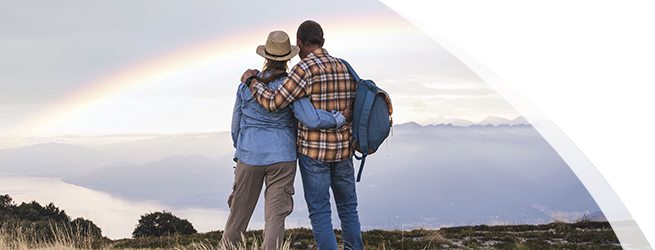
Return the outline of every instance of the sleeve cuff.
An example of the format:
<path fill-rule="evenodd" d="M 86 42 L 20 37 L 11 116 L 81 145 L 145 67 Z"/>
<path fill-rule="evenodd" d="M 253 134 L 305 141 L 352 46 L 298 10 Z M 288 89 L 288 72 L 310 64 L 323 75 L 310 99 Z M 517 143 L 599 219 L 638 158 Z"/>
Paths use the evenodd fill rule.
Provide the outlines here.
<path fill-rule="evenodd" d="M 336 128 L 338 128 L 344 125 L 346 121 L 346 119 L 341 113 L 334 110 L 332 110 L 331 113 L 335 119 L 336 121 Z"/>

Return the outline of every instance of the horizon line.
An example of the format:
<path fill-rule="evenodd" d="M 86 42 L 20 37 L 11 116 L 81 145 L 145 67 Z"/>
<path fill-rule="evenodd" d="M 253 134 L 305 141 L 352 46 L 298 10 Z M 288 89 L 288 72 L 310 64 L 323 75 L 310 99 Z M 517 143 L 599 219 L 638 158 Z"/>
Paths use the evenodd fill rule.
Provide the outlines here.
<path fill-rule="evenodd" d="M 182 136 L 205 135 L 221 133 L 228 133 L 231 131 L 223 130 L 216 130 L 212 131 L 196 131 L 174 132 L 167 133 L 161 132 L 136 132 L 114 133 L 99 133 L 90 135 L 78 134 L 71 134 L 48 136 L 33 136 L 21 138 L 11 137 L 0 137 L 0 140 L 5 139 L 20 139 L 24 140 L 33 139 L 44 139 L 48 138 L 52 139 L 67 138 L 83 138 L 87 139 L 94 138 L 128 137 L 150 137 L 155 138 L 173 136 Z M 423 127 L 429 126 L 448 125 L 459 127 L 482 126 L 490 125 L 496 127 L 503 125 L 507 125 L 511 126 L 518 125 L 533 125 L 527 122 L 514 124 L 506 123 L 500 123 L 496 125 L 489 123 L 472 122 L 470 125 L 460 125 L 449 123 L 437 123 L 423 124 L 414 120 L 396 124 L 393 126 L 399 126 L 409 124 L 416 124 Z M 455 119 L 469 121 L 469 120 L 454 118 L 448 120 Z"/>

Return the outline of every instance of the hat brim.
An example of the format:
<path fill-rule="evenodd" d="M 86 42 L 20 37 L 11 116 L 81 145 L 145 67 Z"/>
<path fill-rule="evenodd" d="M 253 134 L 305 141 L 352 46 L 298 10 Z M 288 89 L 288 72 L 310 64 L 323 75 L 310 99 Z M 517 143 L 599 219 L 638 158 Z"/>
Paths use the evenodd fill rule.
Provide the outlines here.
<path fill-rule="evenodd" d="M 285 56 L 281 57 L 274 56 L 266 54 L 266 47 L 265 45 L 261 45 L 257 47 L 256 52 L 259 55 L 265 58 L 276 61 L 285 61 L 290 59 L 297 55 L 299 53 L 300 49 L 299 47 L 291 45 L 291 50 L 289 54 Z"/>

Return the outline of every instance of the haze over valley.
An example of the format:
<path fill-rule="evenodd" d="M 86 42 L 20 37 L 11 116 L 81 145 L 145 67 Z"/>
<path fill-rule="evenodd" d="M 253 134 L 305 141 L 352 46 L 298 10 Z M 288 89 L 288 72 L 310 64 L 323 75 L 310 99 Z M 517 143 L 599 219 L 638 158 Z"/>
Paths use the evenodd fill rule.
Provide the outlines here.
<path fill-rule="evenodd" d="M 602 215 L 598 206 L 568 166 L 531 125 L 519 123 L 522 117 L 515 119 L 515 124 L 492 124 L 493 118 L 487 118 L 487 125 L 455 126 L 451 124 L 421 126 L 415 123 L 407 123 L 394 126 L 393 133 L 374 155 L 367 158 L 361 182 L 357 184 L 361 220 L 364 229 L 379 229 L 408 228 L 421 226 L 435 228 L 446 225 L 460 225 L 506 223 L 515 224 L 551 222 L 554 213 L 575 216 L 586 214 Z M 232 144 L 229 132 L 216 132 L 159 137 L 99 145 L 76 145 L 60 143 L 50 143 L 0 150 L 0 173 L 24 176 L 61 178 L 64 182 L 106 193 L 114 197 L 135 202 L 155 202 L 174 209 L 204 209 L 224 212 L 228 210 L 226 201 L 231 191 L 233 177 Z M 299 173 L 296 180 L 295 210 L 288 219 L 304 226 L 309 226 Z M 254 226 L 263 223 L 263 203 L 261 198 L 253 219 Z M 357 171 L 360 161 L 353 161 Z"/>

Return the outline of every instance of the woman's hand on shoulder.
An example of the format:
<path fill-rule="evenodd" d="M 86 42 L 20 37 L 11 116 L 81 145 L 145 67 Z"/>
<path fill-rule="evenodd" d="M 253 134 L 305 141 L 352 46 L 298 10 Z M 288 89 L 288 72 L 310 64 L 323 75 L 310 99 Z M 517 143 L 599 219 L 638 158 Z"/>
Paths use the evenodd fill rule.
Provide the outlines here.
<path fill-rule="evenodd" d="M 243 74 L 240 81 L 245 83 L 248 78 L 252 76 L 257 76 L 255 75 L 259 74 L 259 70 L 255 69 L 247 69 Z"/>

